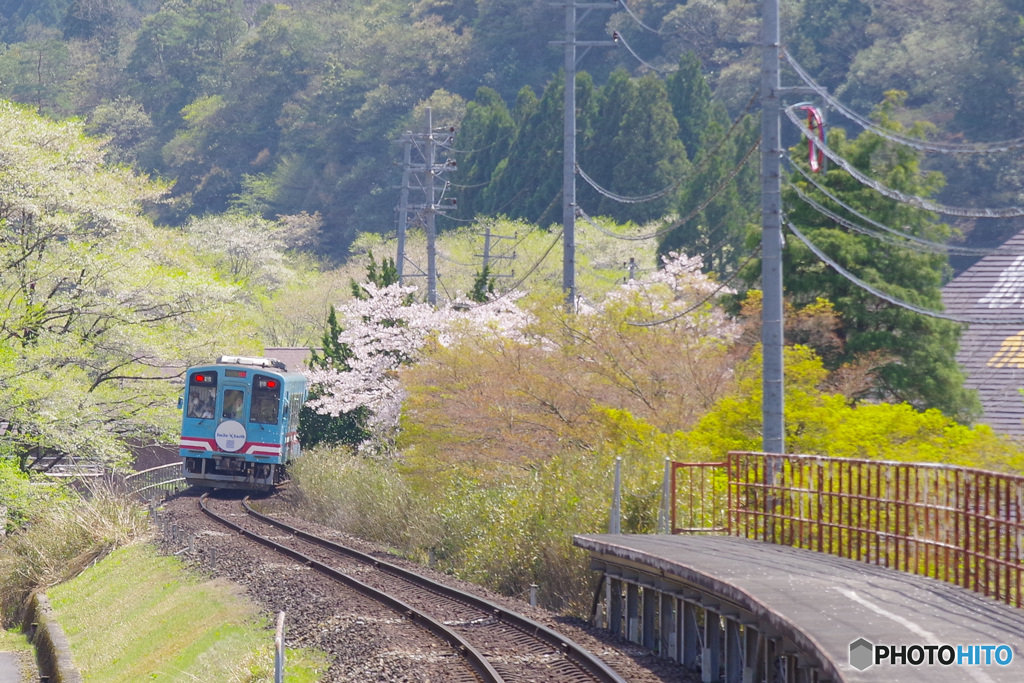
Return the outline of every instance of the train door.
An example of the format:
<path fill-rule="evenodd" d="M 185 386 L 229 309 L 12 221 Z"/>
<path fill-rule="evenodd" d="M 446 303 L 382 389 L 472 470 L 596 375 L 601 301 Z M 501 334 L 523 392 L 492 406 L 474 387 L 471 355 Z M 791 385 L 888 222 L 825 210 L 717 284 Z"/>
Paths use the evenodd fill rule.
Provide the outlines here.
<path fill-rule="evenodd" d="M 216 429 L 215 438 L 218 450 L 228 453 L 235 453 L 241 450 L 247 439 L 245 425 L 246 421 L 248 385 L 244 382 L 247 374 L 243 371 L 226 371 L 225 380 L 220 392 L 219 411 L 217 417 L 218 424 Z"/>

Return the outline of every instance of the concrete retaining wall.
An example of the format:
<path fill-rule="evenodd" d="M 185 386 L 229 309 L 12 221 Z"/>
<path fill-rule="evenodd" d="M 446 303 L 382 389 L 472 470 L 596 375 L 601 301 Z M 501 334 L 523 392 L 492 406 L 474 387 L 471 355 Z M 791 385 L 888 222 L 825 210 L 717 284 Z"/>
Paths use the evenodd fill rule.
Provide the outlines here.
<path fill-rule="evenodd" d="M 41 681 L 52 683 L 83 683 L 82 677 L 73 666 L 69 644 L 62 628 L 53 615 L 47 596 L 42 593 L 33 593 L 26 608 L 23 628 L 35 648 L 35 655 Z"/>

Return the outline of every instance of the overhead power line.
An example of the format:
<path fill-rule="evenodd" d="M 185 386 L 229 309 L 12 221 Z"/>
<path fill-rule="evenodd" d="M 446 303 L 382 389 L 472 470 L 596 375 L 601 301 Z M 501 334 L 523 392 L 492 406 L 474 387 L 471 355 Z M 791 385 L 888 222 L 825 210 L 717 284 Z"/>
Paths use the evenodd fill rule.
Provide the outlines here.
<path fill-rule="evenodd" d="M 606 229 L 598 225 L 578 206 L 576 207 L 577 215 L 585 219 L 594 227 L 600 231 L 614 238 L 629 241 L 642 241 L 660 237 L 674 230 L 692 220 L 723 192 L 728 185 L 743 168 L 760 145 L 760 137 L 733 170 L 716 186 L 705 200 L 684 217 L 665 227 L 645 235 L 631 236 L 622 235 Z"/>
<path fill-rule="evenodd" d="M 882 224 L 861 213 L 841 200 L 816 180 L 808 171 L 798 164 L 794 163 L 791 157 L 786 155 L 785 159 L 790 167 L 795 170 L 821 193 L 858 219 L 866 222 L 878 229 L 904 241 L 893 240 L 889 242 L 914 249 L 907 241 L 919 244 L 920 249 L 937 253 L 941 252 L 954 255 L 984 256 L 996 252 L 995 248 L 974 248 L 943 244 L 925 239 Z M 795 191 L 802 201 L 808 204 L 827 217 L 854 231 L 881 239 L 886 239 L 886 237 L 834 213 L 802 191 L 796 184 L 789 182 L 789 187 Z M 1024 253 L 1023 249 L 1009 253 Z"/>
<path fill-rule="evenodd" d="M 742 264 L 711 293 L 693 305 L 684 310 L 667 318 L 661 320 L 646 322 L 627 321 L 627 325 L 639 327 L 653 327 L 675 321 L 699 309 L 709 302 L 723 291 L 746 265 L 752 261 L 760 252 L 760 246 L 752 252 Z"/>
<path fill-rule="evenodd" d="M 504 292 L 500 295 L 488 301 L 487 303 L 492 303 L 500 300 L 504 298 L 511 292 L 516 290 L 539 268 L 562 238 L 564 231 L 560 230 L 552 242 L 537 262 L 532 266 L 528 270 L 518 281 L 513 284 Z M 471 308 L 476 308 L 476 305 Z"/>
<path fill-rule="evenodd" d="M 676 190 L 686 181 L 700 174 L 714 158 L 727 141 L 733 138 L 735 132 L 757 100 L 756 92 L 751 98 L 742 112 L 737 116 L 726 133 L 720 138 L 713 148 L 701 156 L 701 162 L 688 173 L 669 186 L 650 194 L 637 196 L 628 196 L 615 193 L 601 186 L 593 179 L 577 164 L 576 169 L 582 178 L 596 191 L 600 194 L 619 203 L 642 203 L 659 199 Z"/>
<path fill-rule="evenodd" d="M 919 196 L 906 194 L 888 187 L 864 174 L 822 141 L 816 140 L 815 145 L 832 161 L 864 185 L 873 189 L 890 199 L 925 210 L 952 216 L 975 218 L 1007 218 L 1024 216 L 1024 207 L 1010 207 L 1002 209 L 982 208 L 977 209 L 947 206 Z M 798 128 L 806 133 L 806 129 L 795 112 L 796 104 L 783 109 L 787 116 Z"/>
<path fill-rule="evenodd" d="M 678 66 L 670 68 L 660 68 L 653 65 L 643 59 L 628 43 L 625 38 L 621 33 L 617 31 L 613 33 L 613 40 L 623 45 L 626 49 L 636 60 L 649 69 L 658 73 L 670 73 L 678 71 Z"/>
<path fill-rule="evenodd" d="M 620 4 L 627 13 L 634 21 L 638 25 L 648 31 L 657 35 L 663 35 L 661 31 L 650 26 L 645 23 L 633 12 L 625 1 L 626 0 L 616 0 L 617 3 Z"/>
<path fill-rule="evenodd" d="M 958 323 L 977 325 L 1024 325 L 1024 318 L 1018 319 L 1005 319 L 981 318 L 951 315 L 917 306 L 881 291 L 852 274 L 829 257 L 815 245 L 788 220 L 785 224 L 793 234 L 811 250 L 817 258 L 853 284 L 876 297 L 901 308 L 929 317 L 946 320 Z"/>
<path fill-rule="evenodd" d="M 943 153 L 968 154 L 989 154 L 1024 148 L 1024 137 L 1009 140 L 983 143 L 943 143 L 924 140 L 900 134 L 883 128 L 851 109 L 829 94 L 827 89 L 816 82 L 783 46 L 781 51 L 784 58 L 804 83 L 812 89 L 829 106 L 867 130 L 889 140 L 921 151 Z"/>

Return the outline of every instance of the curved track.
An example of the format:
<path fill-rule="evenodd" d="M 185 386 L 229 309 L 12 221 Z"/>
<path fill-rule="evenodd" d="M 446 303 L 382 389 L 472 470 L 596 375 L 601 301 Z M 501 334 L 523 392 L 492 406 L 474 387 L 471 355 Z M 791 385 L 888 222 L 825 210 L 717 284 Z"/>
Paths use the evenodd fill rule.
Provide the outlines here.
<path fill-rule="evenodd" d="M 200 507 L 208 516 L 246 536 L 387 605 L 451 645 L 479 680 L 499 682 L 527 681 L 625 683 L 624 679 L 597 658 L 569 639 L 530 619 L 476 596 L 441 584 L 377 558 L 306 532 L 255 511 L 243 500 L 245 514 L 213 511 L 205 494 L 200 500 Z M 266 525 L 288 536 L 270 539 L 265 529 Z"/>

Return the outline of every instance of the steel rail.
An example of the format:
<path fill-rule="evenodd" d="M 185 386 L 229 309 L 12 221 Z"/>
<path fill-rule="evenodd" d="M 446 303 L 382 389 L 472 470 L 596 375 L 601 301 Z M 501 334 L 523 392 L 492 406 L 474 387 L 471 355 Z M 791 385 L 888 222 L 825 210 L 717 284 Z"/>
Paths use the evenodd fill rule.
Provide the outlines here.
<path fill-rule="evenodd" d="M 204 493 L 199 500 L 199 506 L 207 516 L 252 540 L 291 558 L 339 582 L 352 589 L 393 609 L 418 625 L 450 644 L 484 683 L 504 683 L 502 676 L 498 673 L 481 653 L 457 633 L 413 607 L 399 600 L 312 558 L 246 529 L 218 515 L 207 507 L 206 503 L 209 493 Z M 246 509 L 250 509 L 247 503 L 243 502 Z"/>
<path fill-rule="evenodd" d="M 554 647 L 577 666 L 602 683 L 628 683 L 625 679 L 588 651 L 570 639 L 537 622 L 508 609 L 472 594 L 436 582 L 426 577 L 353 549 L 314 535 L 255 511 L 248 504 L 247 499 L 242 503 L 248 513 L 266 523 L 292 534 L 301 539 L 335 551 L 371 565 L 380 570 L 454 600 L 459 601 L 491 614 L 496 618 Z"/>

